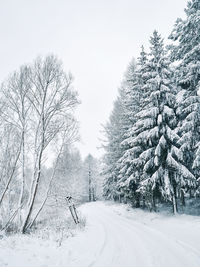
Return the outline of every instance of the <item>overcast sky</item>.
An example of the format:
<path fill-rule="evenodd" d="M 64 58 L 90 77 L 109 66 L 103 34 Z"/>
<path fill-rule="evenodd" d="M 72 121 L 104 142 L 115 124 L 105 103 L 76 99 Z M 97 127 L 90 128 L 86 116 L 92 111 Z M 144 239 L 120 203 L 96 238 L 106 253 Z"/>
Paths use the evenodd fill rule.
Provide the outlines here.
<path fill-rule="evenodd" d="M 102 130 L 101 124 L 105 124 L 112 109 L 112 104 L 117 95 L 117 91 L 127 66 L 131 59 L 138 56 L 142 44 L 148 48 L 148 40 L 154 29 L 156 29 L 166 38 L 167 38 L 177 17 L 183 17 L 187 1 L 185 0 L 169 0 L 165 1 L 159 0 L 0 0 L 0 82 L 10 73 L 22 64 L 30 62 L 39 55 L 45 55 L 49 53 L 54 53 L 63 61 L 65 70 L 71 71 L 75 79 L 74 86 L 79 91 L 79 97 L 82 103 L 79 108 L 77 114 L 80 124 L 80 132 L 82 140 L 78 146 L 83 156 L 91 152 L 94 156 L 98 156 L 102 153 L 97 148 L 100 144 L 99 138 L 102 138 L 101 130 Z"/>

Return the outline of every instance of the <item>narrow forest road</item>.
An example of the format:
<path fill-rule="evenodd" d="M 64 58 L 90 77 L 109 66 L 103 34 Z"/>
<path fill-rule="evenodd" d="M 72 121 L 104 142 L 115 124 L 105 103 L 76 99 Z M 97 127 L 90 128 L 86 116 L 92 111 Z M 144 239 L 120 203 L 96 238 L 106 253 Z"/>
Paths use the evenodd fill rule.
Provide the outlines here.
<path fill-rule="evenodd" d="M 145 212 L 139 209 L 134 209 L 130 208 L 126 205 L 107 202 L 95 202 L 84 204 L 77 209 L 86 219 L 86 228 L 81 230 L 78 225 L 74 232 L 74 236 L 64 239 L 59 246 L 60 235 L 56 236 L 56 241 L 55 243 L 53 233 L 48 238 L 44 239 L 45 230 L 41 230 L 41 237 L 35 234 L 29 235 L 14 235 L 0 240 L 0 267 L 200 267 L 200 216 L 178 215 L 176 216 Z"/>
<path fill-rule="evenodd" d="M 185 230 L 181 228 L 181 224 L 185 225 L 185 220 L 171 218 L 166 224 L 164 219 L 156 223 L 153 227 L 137 218 L 128 218 L 120 213 L 117 208 L 113 209 L 112 205 L 107 205 L 102 202 L 85 204 L 81 209 L 83 214 L 86 216 L 88 224 L 87 230 L 79 236 L 75 237 L 71 248 L 77 248 L 76 254 L 74 251 L 66 266 L 75 267 L 150 267 L 200 267 L 200 250 L 196 247 L 191 246 L 188 241 L 184 242 L 184 231 L 182 234 L 183 238 L 177 239 L 181 233 L 171 233 L 171 236 L 160 229 L 159 224 L 163 222 L 165 230 L 175 229 L 175 232 Z M 188 229 L 186 234 L 194 241 L 200 242 L 200 226 L 198 229 L 199 231 L 195 234 L 189 225 L 192 224 L 192 219 L 186 227 Z M 191 234 L 187 232 L 191 230 Z M 175 225 L 170 225 L 170 222 Z M 190 235 L 196 235 L 194 237 Z"/>

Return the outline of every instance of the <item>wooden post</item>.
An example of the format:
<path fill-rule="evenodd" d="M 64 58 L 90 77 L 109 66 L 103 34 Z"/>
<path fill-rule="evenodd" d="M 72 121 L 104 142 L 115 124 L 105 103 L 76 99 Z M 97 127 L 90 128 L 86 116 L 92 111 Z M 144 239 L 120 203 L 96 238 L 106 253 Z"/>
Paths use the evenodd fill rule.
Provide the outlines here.
<path fill-rule="evenodd" d="M 76 224 L 80 223 L 79 222 L 78 216 L 76 210 L 75 206 L 72 200 L 72 197 L 71 196 L 67 196 L 65 199 L 67 202 L 70 212 L 75 223 Z"/>
<path fill-rule="evenodd" d="M 77 214 L 75 205 L 73 203 L 73 208 L 76 220 L 77 224 L 79 223 L 78 215 Z"/>

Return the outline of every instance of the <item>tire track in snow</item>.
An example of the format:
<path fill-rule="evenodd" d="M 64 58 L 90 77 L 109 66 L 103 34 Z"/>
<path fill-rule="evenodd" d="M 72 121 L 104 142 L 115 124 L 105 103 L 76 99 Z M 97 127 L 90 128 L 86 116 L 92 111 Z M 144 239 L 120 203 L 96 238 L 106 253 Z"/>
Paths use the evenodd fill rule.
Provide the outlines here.
<path fill-rule="evenodd" d="M 101 203 L 96 203 L 96 205 L 88 206 L 92 215 L 88 218 L 92 224 L 99 224 L 104 228 L 105 238 L 102 246 L 95 254 L 95 260 L 87 267 L 134 267 L 132 266 L 141 267 L 166 267 L 180 267 L 178 266 L 196 267 L 200 267 L 200 259 L 198 253 L 195 253 L 194 250 L 180 244 L 178 240 L 169 237 L 162 232 L 138 222 L 136 222 L 131 219 L 121 216 L 107 206 Z"/>
<path fill-rule="evenodd" d="M 172 266 L 176 267 L 180 266 L 180 267 L 184 266 L 191 267 L 200 267 L 200 256 L 198 252 L 193 248 L 186 244 L 185 245 L 186 249 L 179 243 L 185 244 L 178 240 L 173 239 L 168 236 L 160 231 L 157 230 L 137 221 L 137 222 L 125 217 L 121 216 L 115 212 L 111 210 L 111 212 L 108 208 L 102 210 L 107 213 L 112 217 L 120 217 L 120 220 L 124 222 L 124 226 L 125 224 L 128 230 L 128 228 L 133 230 L 138 233 L 143 240 L 145 244 L 149 244 L 147 248 L 151 248 L 154 246 L 155 249 L 151 252 L 154 257 L 154 263 L 152 266 L 167 266 L 173 267 Z M 162 261 L 162 265 L 161 262 L 157 264 L 159 254 L 153 255 L 156 253 L 156 247 L 160 250 L 163 246 L 161 245 L 165 245 L 165 251 L 162 251 L 164 256 L 166 257 L 166 261 Z M 156 236 L 160 240 L 160 248 L 154 240 Z M 173 259 L 171 263 L 169 263 L 172 255 Z M 180 258 L 177 260 L 177 256 Z M 191 249 L 188 251 L 189 247 Z M 193 259 L 191 263 L 191 258 Z"/>
<path fill-rule="evenodd" d="M 96 254 L 95 252 L 95 261 L 94 259 L 90 265 L 87 266 L 90 267 L 94 266 L 94 265 L 96 262 L 99 256 L 100 255 L 102 254 L 105 248 L 107 241 L 107 236 L 106 229 L 104 224 L 100 225 L 102 226 L 104 233 L 104 240 L 102 245 L 100 249 Z"/>
<path fill-rule="evenodd" d="M 118 262 L 119 255 L 117 249 L 117 243 L 115 241 L 116 246 L 112 246 L 112 245 L 114 242 L 110 242 L 110 238 L 113 238 L 113 235 L 110 235 L 110 229 L 108 229 L 108 225 L 106 223 L 106 226 L 104 220 L 102 223 L 102 219 L 100 215 L 99 217 L 99 214 L 94 213 L 93 216 L 95 215 L 95 220 L 96 224 L 101 225 L 103 229 L 104 227 L 105 238 L 103 243 L 99 251 L 95 253 L 96 258 L 88 267 L 96 266 L 97 263 L 99 265 L 97 266 L 102 266 L 101 263 L 98 262 L 101 261 L 102 255 L 107 254 L 108 250 L 109 251 L 109 255 L 107 255 L 107 263 L 103 263 L 107 265 L 102 265 L 105 266 L 111 266 L 109 265 L 108 265 L 109 259 L 112 266 L 116 266 L 117 265 L 112 265 L 116 262 Z M 119 248 L 120 248 L 118 245 L 118 249 L 120 252 Z M 115 251 L 112 251 L 113 250 Z"/>
<path fill-rule="evenodd" d="M 143 246 L 142 242 L 139 238 L 138 234 L 134 234 L 134 236 L 137 240 L 137 245 L 134 249 L 132 247 L 134 243 L 132 244 L 129 243 L 130 237 L 130 233 L 123 229 L 123 224 L 122 226 L 116 221 L 112 219 L 113 214 L 108 213 L 103 210 L 98 206 L 98 213 L 94 208 L 92 217 L 95 217 L 95 221 L 92 222 L 96 224 L 101 224 L 105 225 L 106 230 L 108 239 L 107 240 L 107 244 L 101 250 L 95 262 L 93 262 L 91 266 L 100 267 L 105 266 L 103 267 L 111 266 L 116 267 L 143 266 L 147 267 L 152 265 L 152 258 L 147 249 Z M 141 255 L 141 250 L 146 256 L 145 260 Z"/>
<path fill-rule="evenodd" d="M 166 244 L 170 244 L 172 245 L 176 244 L 180 247 L 178 248 L 184 250 L 187 254 L 191 254 L 192 256 L 197 258 L 198 261 L 197 266 L 199 266 L 200 264 L 200 257 L 199 253 L 196 249 L 182 241 L 176 239 L 171 236 L 169 236 L 165 234 L 161 231 L 154 228 L 152 228 L 144 224 L 138 222 L 134 222 L 132 223 L 138 225 L 137 230 L 141 230 L 138 228 L 144 227 L 144 230 L 146 227 L 146 230 L 150 231 L 153 236 L 157 235 L 163 239 L 165 239 L 166 243 Z M 130 220 L 131 219 L 123 218 L 124 219 Z"/>

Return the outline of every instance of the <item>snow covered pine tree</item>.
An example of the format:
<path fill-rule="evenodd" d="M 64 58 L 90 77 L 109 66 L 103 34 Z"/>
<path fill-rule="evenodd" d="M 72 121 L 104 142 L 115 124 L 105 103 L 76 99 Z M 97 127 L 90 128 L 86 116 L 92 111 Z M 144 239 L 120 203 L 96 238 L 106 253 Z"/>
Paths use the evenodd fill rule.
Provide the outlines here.
<path fill-rule="evenodd" d="M 178 106 L 177 114 L 179 117 L 179 133 L 181 137 L 180 141 L 181 149 L 184 155 L 184 160 L 186 165 L 189 169 L 196 177 L 198 179 L 200 175 L 200 52 L 199 54 L 200 46 L 200 0 L 193 0 L 188 2 L 187 8 L 185 9 L 186 15 L 186 20 L 178 19 L 172 32 L 169 38 L 174 41 L 174 45 L 171 46 L 171 54 L 172 60 L 179 63 L 176 67 L 176 78 L 177 84 L 179 84 L 181 88 L 177 98 Z"/>
<path fill-rule="evenodd" d="M 174 214 L 177 212 L 177 192 L 178 188 L 187 185 L 190 187 L 195 185 L 195 179 L 191 172 L 182 164 L 182 154 L 179 148 L 178 140 L 180 139 L 175 130 L 177 125 L 177 121 L 175 111 L 175 91 L 172 84 L 169 63 L 166 58 L 163 42 L 160 35 L 155 30 L 150 40 L 151 46 L 150 58 L 148 63 L 150 72 L 147 76 L 152 77 L 147 80 L 147 85 L 151 94 L 149 100 L 144 108 L 144 110 L 138 113 L 139 121 L 134 125 L 135 136 L 136 136 L 132 142 L 135 146 L 141 148 L 140 153 L 137 159 L 139 166 L 142 162 L 143 170 L 143 175 L 139 190 L 141 194 L 147 196 L 150 194 L 153 208 L 155 209 L 155 198 L 158 193 L 167 200 L 172 201 Z"/>

